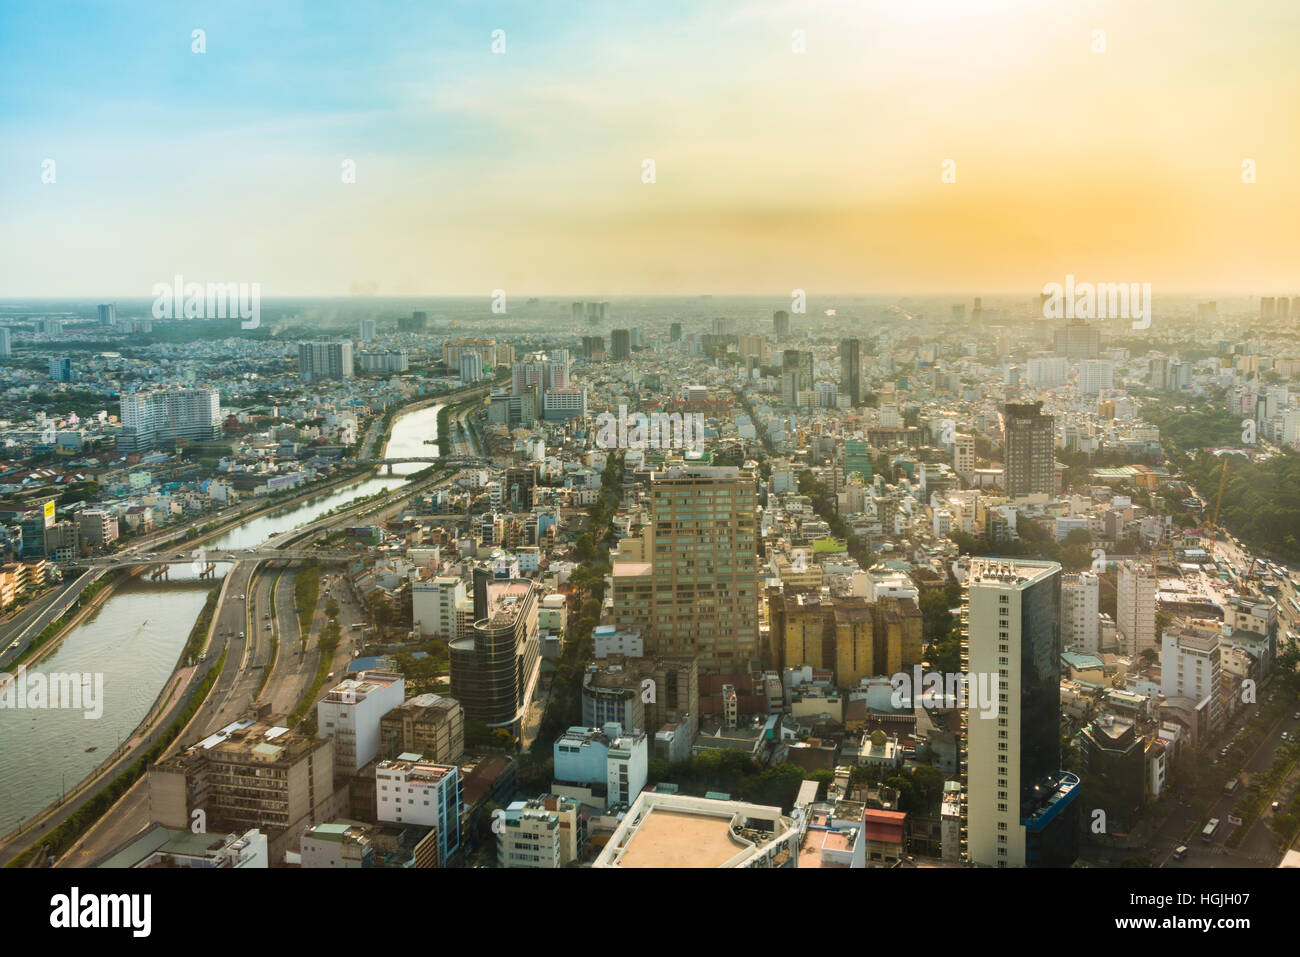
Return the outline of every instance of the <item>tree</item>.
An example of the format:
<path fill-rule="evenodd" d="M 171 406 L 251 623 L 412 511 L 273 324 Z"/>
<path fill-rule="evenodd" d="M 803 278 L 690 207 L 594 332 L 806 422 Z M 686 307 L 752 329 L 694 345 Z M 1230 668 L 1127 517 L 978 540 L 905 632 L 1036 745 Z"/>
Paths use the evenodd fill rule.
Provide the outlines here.
<path fill-rule="evenodd" d="M 337 601 L 333 598 L 329 598 L 326 603 L 325 610 L 327 617 L 331 619 L 335 619 L 339 616 L 340 607 Z"/>

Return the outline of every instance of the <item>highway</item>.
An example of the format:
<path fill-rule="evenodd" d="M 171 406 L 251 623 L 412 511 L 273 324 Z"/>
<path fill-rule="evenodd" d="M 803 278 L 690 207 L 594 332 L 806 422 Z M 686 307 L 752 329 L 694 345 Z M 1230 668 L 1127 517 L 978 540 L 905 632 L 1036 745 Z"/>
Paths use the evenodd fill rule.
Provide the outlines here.
<path fill-rule="evenodd" d="M 76 602 L 84 588 L 103 574 L 103 570 L 95 569 L 64 582 L 20 611 L 0 627 L 0 670 L 4 670 L 8 664 L 24 652 L 32 640 Z"/>

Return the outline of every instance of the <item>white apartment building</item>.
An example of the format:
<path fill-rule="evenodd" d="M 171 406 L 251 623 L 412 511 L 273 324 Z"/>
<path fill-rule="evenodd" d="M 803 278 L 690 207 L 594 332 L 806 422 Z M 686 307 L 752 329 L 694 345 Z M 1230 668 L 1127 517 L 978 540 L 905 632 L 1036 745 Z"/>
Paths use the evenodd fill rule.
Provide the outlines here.
<path fill-rule="evenodd" d="M 1078 385 L 1080 394 L 1089 395 L 1094 395 L 1103 390 L 1113 389 L 1113 378 L 1114 364 L 1107 360 L 1092 359 L 1080 361 Z"/>
<path fill-rule="evenodd" d="M 1208 710 L 1209 720 L 1209 733 L 1214 733 L 1219 727 L 1222 709 L 1220 699 L 1221 657 L 1221 636 L 1218 627 L 1193 625 L 1185 627 L 1167 629 L 1162 636 L 1161 659 L 1161 691 L 1168 700 L 1183 698 L 1198 707 L 1204 703 Z"/>
<path fill-rule="evenodd" d="M 968 482 L 974 482 L 975 464 L 975 443 L 973 434 L 957 433 L 955 437 L 953 466 L 953 470 L 964 480 Z"/>
<path fill-rule="evenodd" d="M 1079 653 L 1096 655 L 1100 653 L 1099 578 L 1094 572 L 1084 572 L 1077 575 L 1062 575 L 1061 596 L 1061 621 L 1062 645 L 1065 650 Z"/>
<path fill-rule="evenodd" d="M 1145 564 L 1129 560 L 1120 564 L 1118 571 L 1117 619 L 1116 624 L 1119 649 L 1121 653 L 1136 656 L 1146 649 L 1156 647 L 1157 642 L 1155 630 L 1156 595 L 1158 582 L 1153 569 Z"/>
<path fill-rule="evenodd" d="M 1062 386 L 1066 383 L 1068 375 L 1068 360 L 1063 357 L 1030 358 L 1026 364 L 1026 375 L 1029 387 L 1041 389 L 1054 388 Z"/>
<path fill-rule="evenodd" d="M 466 584 L 461 578 L 445 576 L 414 582 L 412 586 L 413 623 L 423 636 L 434 636 L 449 641 L 460 637 L 457 609 L 467 596 Z"/>
<path fill-rule="evenodd" d="M 345 679 L 333 688 L 317 705 L 317 727 L 320 738 L 334 738 L 335 767 L 341 772 L 356 773 L 378 755 L 380 740 L 380 722 L 384 715 L 405 701 L 405 681 L 403 675 L 387 672 L 363 672 L 355 679 Z"/>
<path fill-rule="evenodd" d="M 160 444 L 172 446 L 176 440 L 209 441 L 220 437 L 221 429 L 219 390 L 209 388 L 181 389 L 177 388 L 124 395 L 120 398 L 120 417 L 124 432 L 117 439 L 119 447 L 126 451 L 142 451 L 151 449 Z"/>
<path fill-rule="evenodd" d="M 459 847 L 460 827 L 463 799 L 458 766 L 429 763 L 412 754 L 403 754 L 396 760 L 379 762 L 376 769 L 376 786 L 377 816 L 380 821 L 417 824 L 434 828 L 437 833 L 439 852 L 439 866 L 444 866 L 447 860 Z"/>

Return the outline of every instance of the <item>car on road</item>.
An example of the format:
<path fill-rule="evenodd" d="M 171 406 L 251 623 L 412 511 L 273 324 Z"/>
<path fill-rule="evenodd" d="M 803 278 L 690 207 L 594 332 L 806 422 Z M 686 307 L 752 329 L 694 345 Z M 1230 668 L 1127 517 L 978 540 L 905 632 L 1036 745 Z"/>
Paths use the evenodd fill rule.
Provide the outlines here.
<path fill-rule="evenodd" d="M 1300 720 L 1300 711 L 1298 711 L 1293 714 L 1293 720 Z"/>
<path fill-rule="evenodd" d="M 201 662 L 205 661 L 207 657 L 207 652 L 202 652 L 199 656 L 198 660 Z"/>
<path fill-rule="evenodd" d="M 241 631 L 238 636 L 240 640 L 245 638 L 245 633 Z"/>
<path fill-rule="evenodd" d="M 246 599 L 246 595 L 245 594 L 241 594 L 240 596 L 240 600 L 244 600 Z"/>
<path fill-rule="evenodd" d="M 1288 741 L 1290 736 L 1288 732 L 1282 731 L 1280 737 L 1282 741 Z"/>
<path fill-rule="evenodd" d="M 1281 802 L 1276 800 L 1271 803 L 1270 807 L 1272 811 L 1277 812 L 1281 809 Z"/>
<path fill-rule="evenodd" d="M 1182 860 L 1187 856 L 1188 850 L 1187 845 L 1178 845 L 1173 852 L 1173 859 L 1178 860 Z"/>

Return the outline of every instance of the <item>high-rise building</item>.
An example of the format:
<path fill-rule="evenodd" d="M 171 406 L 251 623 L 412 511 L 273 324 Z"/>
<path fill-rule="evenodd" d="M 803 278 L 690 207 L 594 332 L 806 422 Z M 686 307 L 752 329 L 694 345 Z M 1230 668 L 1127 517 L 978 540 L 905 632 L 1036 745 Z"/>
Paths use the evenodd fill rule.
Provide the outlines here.
<path fill-rule="evenodd" d="M 1161 672 L 1161 691 L 1169 705 L 1197 715 L 1199 725 L 1195 738 L 1201 742 L 1219 730 L 1222 713 L 1220 686 L 1221 672 L 1221 625 L 1218 621 L 1202 622 L 1166 629 L 1163 634 L 1160 658 Z"/>
<path fill-rule="evenodd" d="M 359 327 L 359 334 L 358 338 L 363 342 L 367 342 L 375 337 L 377 324 L 375 320 L 361 320 Z"/>
<path fill-rule="evenodd" d="M 776 310 L 773 315 L 773 323 L 774 335 L 778 338 L 784 338 L 789 336 L 790 332 L 790 320 L 789 313 L 784 310 Z"/>
<path fill-rule="evenodd" d="M 582 336 L 581 353 L 583 357 L 589 359 L 603 357 L 605 350 L 604 336 Z"/>
<path fill-rule="evenodd" d="M 379 755 L 385 759 L 392 760 L 405 753 L 421 754 L 428 760 L 440 764 L 458 763 L 464 754 L 464 713 L 460 703 L 449 697 L 427 692 L 409 699 L 388 711 L 380 720 Z"/>
<path fill-rule="evenodd" d="M 117 447 L 125 451 L 145 451 L 159 446 L 172 447 L 179 441 L 211 441 L 221 436 L 220 399 L 218 390 L 209 388 L 159 390 L 125 395 L 120 398 L 120 415 L 123 431 L 117 437 Z"/>
<path fill-rule="evenodd" d="M 116 321 L 116 309 L 115 304 L 101 304 L 97 306 L 97 318 L 100 325 L 113 326 Z"/>
<path fill-rule="evenodd" d="M 150 820 L 169 828 L 189 830 L 196 819 L 193 812 L 202 810 L 209 830 L 257 827 L 267 832 L 272 842 L 287 832 L 297 835 L 306 824 L 324 822 L 334 816 L 334 740 L 299 734 L 268 718 L 236 721 L 191 748 L 151 766 L 148 771 Z"/>
<path fill-rule="evenodd" d="M 466 584 L 458 577 L 441 576 L 414 582 L 411 587 L 412 599 L 413 627 L 424 636 L 430 636 L 446 640 L 453 640 L 458 638 L 456 609 L 467 596 Z"/>
<path fill-rule="evenodd" d="M 380 761 L 376 768 L 376 813 L 379 821 L 433 827 L 437 833 L 438 849 L 438 866 L 443 867 L 459 848 L 463 798 L 462 783 L 457 766 L 434 763 L 412 753 L 393 760 Z"/>
<path fill-rule="evenodd" d="M 460 350 L 458 357 L 458 371 L 460 379 L 464 382 L 469 383 L 477 382 L 483 378 L 483 359 L 476 350 Z"/>
<path fill-rule="evenodd" d="M 1099 579 L 1094 572 L 1083 572 L 1077 575 L 1063 575 L 1061 589 L 1061 624 L 1063 648 L 1067 651 L 1095 655 L 1100 652 Z"/>
<path fill-rule="evenodd" d="M 812 390 L 814 381 L 813 356 L 811 352 L 796 350 L 787 350 L 783 351 L 782 368 L 783 373 L 792 373 L 796 375 L 796 387 L 798 391 Z"/>
<path fill-rule="evenodd" d="M 1273 318 L 1276 311 L 1276 301 L 1275 297 L 1260 297 L 1260 318 L 1263 319 Z"/>
<path fill-rule="evenodd" d="M 631 354 L 631 334 L 629 329 L 614 329 L 611 334 L 611 351 L 613 360 L 620 361 L 629 359 Z"/>
<path fill-rule="evenodd" d="M 401 704 L 405 697 L 405 678 L 399 673 L 372 671 L 341 681 L 317 703 L 317 729 L 320 736 L 333 738 L 335 743 L 334 762 L 337 773 L 352 775 L 374 759 L 379 752 L 381 719 L 391 710 Z"/>
<path fill-rule="evenodd" d="M 12 331 L 7 327 L 0 327 L 0 358 L 10 358 L 12 355 Z"/>
<path fill-rule="evenodd" d="M 743 670 L 748 660 L 760 657 L 758 630 L 759 601 L 755 531 L 756 488 L 753 476 L 734 467 L 675 468 L 653 475 L 651 483 L 651 563 L 619 562 L 613 568 L 616 625 L 643 630 L 646 654 L 693 655 L 699 658 L 702 671 L 727 672 Z"/>
<path fill-rule="evenodd" d="M 72 377 L 71 360 L 69 357 L 53 357 L 48 360 L 49 376 L 57 382 L 70 382 Z"/>
<path fill-rule="evenodd" d="M 398 332 L 417 332 L 424 331 L 427 326 L 427 313 L 422 311 L 416 311 L 409 317 L 398 317 Z"/>
<path fill-rule="evenodd" d="M 1096 358 L 1100 351 L 1100 334 L 1097 326 L 1089 325 L 1085 319 L 1076 318 L 1069 323 L 1058 328 L 1054 334 L 1054 352 L 1071 360 Z"/>
<path fill-rule="evenodd" d="M 862 365 L 861 354 L 861 340 L 854 338 L 840 340 L 839 354 L 841 366 L 840 391 L 847 393 L 852 407 L 860 406 L 862 397 L 861 380 Z"/>
<path fill-rule="evenodd" d="M 346 379 L 353 377 L 353 356 L 352 343 L 348 341 L 332 342 L 299 342 L 299 373 L 304 382 L 313 382 L 329 379 Z"/>
<path fill-rule="evenodd" d="M 1080 362 L 1078 384 L 1079 392 L 1084 395 L 1094 395 L 1104 390 L 1113 389 L 1113 377 L 1114 363 L 1107 360 L 1090 359 Z"/>
<path fill-rule="evenodd" d="M 461 636 L 448 644 L 451 676 L 451 696 L 462 703 L 467 720 L 483 721 L 491 728 L 501 727 L 518 736 L 520 723 L 531 699 L 539 671 L 540 651 L 538 628 L 539 589 L 535 582 L 524 580 L 493 581 L 491 570 L 475 567 L 473 587 L 473 619 L 468 628 L 460 631 Z"/>
<path fill-rule="evenodd" d="M 1054 494 L 1056 489 L 1054 447 L 1055 449 L 1055 420 L 1053 416 L 1042 414 L 1042 401 L 1031 404 L 1006 404 L 1003 416 L 1005 444 L 1005 490 L 1008 497 L 1035 494 Z"/>
<path fill-rule="evenodd" d="M 954 471 L 964 480 L 969 483 L 973 483 L 975 478 L 975 443 L 973 435 L 966 433 L 956 433 L 954 443 L 954 453 L 953 465 Z"/>
<path fill-rule="evenodd" d="M 682 324 L 679 322 L 673 322 L 670 326 L 670 342 L 677 342 L 681 340 L 682 334 Z"/>
<path fill-rule="evenodd" d="M 864 440 L 846 440 L 844 448 L 844 468 L 846 480 L 851 476 L 855 474 L 859 475 L 864 483 L 870 483 L 873 474 L 872 451 L 870 445 Z"/>
<path fill-rule="evenodd" d="M 1153 569 L 1144 562 L 1126 560 L 1119 565 L 1117 575 L 1117 613 L 1116 624 L 1117 638 L 1121 652 L 1135 657 L 1146 649 L 1154 649 L 1157 641 L 1155 621 L 1158 580 Z"/>
<path fill-rule="evenodd" d="M 1057 563 L 994 559 L 974 559 L 965 585 L 964 610 L 963 670 L 976 686 L 994 680 L 989 700 L 969 701 L 963 711 L 959 771 L 963 786 L 963 836 L 967 861 L 989 867 L 1070 867 L 1077 858 L 1079 777 L 1060 769 L 1060 567 Z"/>
<path fill-rule="evenodd" d="M 571 318 L 573 322 L 579 322 L 582 320 L 584 312 L 584 304 L 578 300 L 571 303 Z"/>
<path fill-rule="evenodd" d="M 568 866 L 579 858 L 581 843 L 579 832 L 581 828 L 580 805 L 572 799 L 555 795 L 546 795 L 538 799 L 513 802 L 499 814 L 500 829 L 496 836 L 498 868 L 556 869 Z"/>

